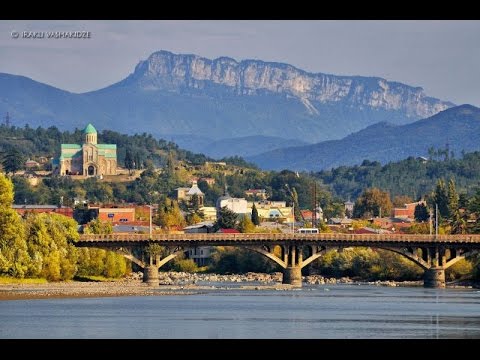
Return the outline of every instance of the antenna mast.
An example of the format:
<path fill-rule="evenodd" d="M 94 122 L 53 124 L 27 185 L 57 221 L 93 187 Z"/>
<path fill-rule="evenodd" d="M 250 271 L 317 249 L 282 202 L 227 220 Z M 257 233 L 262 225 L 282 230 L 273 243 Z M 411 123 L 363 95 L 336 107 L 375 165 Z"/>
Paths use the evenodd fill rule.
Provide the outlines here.
<path fill-rule="evenodd" d="M 10 122 L 11 116 L 10 118 L 9 112 L 7 112 L 5 118 L 5 125 L 8 127 L 10 127 Z"/>

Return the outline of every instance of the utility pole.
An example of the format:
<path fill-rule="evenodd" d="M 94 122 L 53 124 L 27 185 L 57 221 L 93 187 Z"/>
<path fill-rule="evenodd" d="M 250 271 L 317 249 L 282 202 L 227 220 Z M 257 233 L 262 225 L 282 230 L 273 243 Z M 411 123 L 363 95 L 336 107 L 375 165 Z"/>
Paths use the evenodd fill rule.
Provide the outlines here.
<path fill-rule="evenodd" d="M 312 228 L 315 228 L 316 226 L 316 183 L 314 180 L 313 191 L 313 203 L 312 220 Z"/>
<path fill-rule="evenodd" d="M 295 205 L 293 201 L 292 202 L 292 211 L 293 215 L 292 230 L 292 234 L 296 233 L 295 232 Z"/>
<path fill-rule="evenodd" d="M 10 118 L 11 120 L 9 113 L 10 112 L 7 112 L 5 118 L 5 125 L 8 127 L 10 127 Z"/>
<path fill-rule="evenodd" d="M 436 216 L 435 223 L 435 235 L 437 238 L 438 234 L 438 205 L 436 202 L 435 207 L 435 218 Z"/>
<path fill-rule="evenodd" d="M 433 216 L 433 212 L 430 208 L 429 215 L 429 229 L 430 231 L 429 232 L 431 236 L 433 232 L 433 227 L 432 220 Z"/>
<path fill-rule="evenodd" d="M 149 238 L 151 241 L 152 237 L 152 205 L 148 205 L 149 209 Z"/>

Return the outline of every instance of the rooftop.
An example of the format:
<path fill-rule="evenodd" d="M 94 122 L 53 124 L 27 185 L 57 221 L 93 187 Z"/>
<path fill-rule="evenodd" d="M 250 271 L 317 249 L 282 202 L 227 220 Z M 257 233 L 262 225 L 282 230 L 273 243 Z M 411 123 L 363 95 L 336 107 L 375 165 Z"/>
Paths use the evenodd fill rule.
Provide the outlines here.
<path fill-rule="evenodd" d="M 84 132 L 86 134 L 96 134 L 97 132 L 97 131 L 94 126 L 90 123 L 85 127 Z"/>

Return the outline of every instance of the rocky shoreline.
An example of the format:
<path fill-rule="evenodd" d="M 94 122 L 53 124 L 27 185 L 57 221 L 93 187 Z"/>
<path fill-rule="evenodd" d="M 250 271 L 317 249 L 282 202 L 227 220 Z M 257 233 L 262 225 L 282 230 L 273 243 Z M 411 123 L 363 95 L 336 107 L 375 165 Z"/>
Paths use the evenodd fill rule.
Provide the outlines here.
<path fill-rule="evenodd" d="M 91 282 L 81 282 L 75 281 L 40 284 L 6 284 L 0 285 L 0 300 L 40 299 L 51 298 L 92 297 L 125 296 L 147 296 L 193 294 L 217 288 L 228 290 L 228 286 L 214 286 L 210 284 L 244 283 L 244 285 L 235 289 L 252 289 L 261 290 L 282 289 L 287 290 L 293 288 L 289 285 L 281 284 L 283 274 L 279 272 L 273 274 L 255 273 L 222 275 L 216 274 L 203 274 L 179 272 L 160 272 L 159 277 L 160 288 L 153 288 L 142 282 L 143 274 L 139 272 L 131 274 L 126 278 L 115 281 Z M 352 284 L 355 282 L 348 278 L 327 278 L 317 275 L 303 277 L 304 282 L 311 285 L 320 284 Z M 390 282 L 375 282 L 376 285 L 392 286 Z"/>
<path fill-rule="evenodd" d="M 142 282 L 143 274 L 139 272 L 130 274 L 127 278 L 114 281 L 92 282 L 84 282 L 74 281 L 39 284 L 0 284 L 0 300 L 15 300 L 61 298 L 90 297 L 146 296 L 199 294 L 217 289 L 228 290 L 232 289 L 241 290 L 290 290 L 295 288 L 290 285 L 282 284 L 282 273 L 278 272 L 270 274 L 250 272 L 246 274 L 230 274 L 226 275 L 198 273 L 172 272 L 160 272 L 159 277 L 159 287 L 150 287 Z M 303 276 L 304 285 L 329 285 L 342 284 L 396 287 L 401 286 L 423 286 L 423 281 L 406 281 L 402 282 L 390 281 L 375 281 L 371 282 L 357 281 L 347 277 L 337 279 L 324 277 L 320 275 Z M 461 285 L 457 283 L 447 286 L 454 288 L 472 288 L 471 284 Z M 228 283 L 234 283 L 239 284 L 232 287 Z"/>
<path fill-rule="evenodd" d="M 282 282 L 283 273 L 279 272 L 270 274 L 249 272 L 245 274 L 230 274 L 226 275 L 176 272 L 164 272 L 159 274 L 160 285 L 173 285 L 196 284 L 200 282 L 231 282 L 235 283 L 252 282 L 258 282 L 267 284 L 278 283 Z M 356 281 L 348 277 L 336 278 L 328 278 L 321 275 L 302 276 L 303 283 L 310 285 L 339 284 L 362 284 L 393 287 L 400 286 L 423 286 L 423 281 L 408 281 L 398 282 L 389 280 L 368 282 L 364 281 Z M 135 279 L 142 279 L 142 273 L 132 274 Z"/>

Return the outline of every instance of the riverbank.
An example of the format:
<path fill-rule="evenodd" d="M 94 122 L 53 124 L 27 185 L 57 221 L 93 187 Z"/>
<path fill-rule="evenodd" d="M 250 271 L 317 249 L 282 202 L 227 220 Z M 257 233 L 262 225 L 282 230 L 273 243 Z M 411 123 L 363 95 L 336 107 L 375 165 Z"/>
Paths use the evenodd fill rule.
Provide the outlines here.
<path fill-rule="evenodd" d="M 0 300 L 17 300 L 59 298 L 93 297 L 144 296 L 184 295 L 203 293 L 215 289 L 228 290 L 232 288 L 239 290 L 290 290 L 295 288 L 289 285 L 282 284 L 282 273 L 265 274 L 261 273 L 233 274 L 228 275 L 187 273 L 181 272 L 160 272 L 159 277 L 159 287 L 150 287 L 142 281 L 142 273 L 133 273 L 127 278 L 114 281 L 90 282 L 71 281 L 65 282 L 39 283 L 14 283 L 0 284 Z M 371 282 L 361 281 L 355 281 L 347 277 L 339 278 L 327 278 L 320 275 L 303 276 L 304 285 L 330 285 L 341 284 L 383 286 L 391 287 L 406 286 L 423 286 L 423 281 L 407 281 L 403 282 L 387 281 L 375 281 Z M 472 284 L 464 284 L 457 283 L 447 287 L 460 288 L 472 288 Z M 235 287 L 229 287 L 227 283 L 236 283 Z"/>

